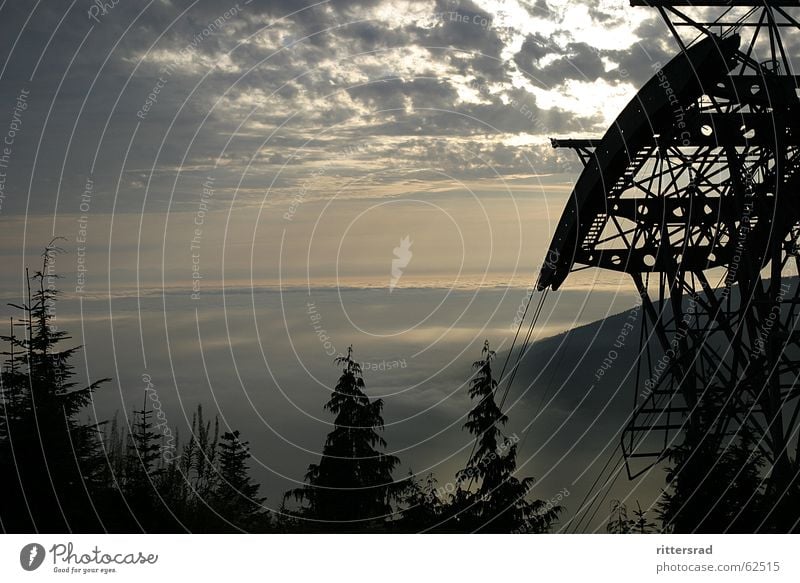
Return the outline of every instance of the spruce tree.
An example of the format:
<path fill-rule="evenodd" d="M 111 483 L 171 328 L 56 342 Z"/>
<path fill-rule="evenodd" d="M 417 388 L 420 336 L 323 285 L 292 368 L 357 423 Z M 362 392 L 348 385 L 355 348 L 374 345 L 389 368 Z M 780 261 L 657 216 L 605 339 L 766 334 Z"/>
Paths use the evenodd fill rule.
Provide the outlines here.
<path fill-rule="evenodd" d="M 517 466 L 516 462 L 517 444 L 505 436 L 500 427 L 508 422 L 508 418 L 500 409 L 494 399 L 498 384 L 493 375 L 492 365 L 495 353 L 485 341 L 481 359 L 472 364 L 476 372 L 470 382 L 469 395 L 476 403 L 468 416 L 464 427 L 477 438 L 477 443 L 465 469 L 456 477 L 459 484 L 467 483 L 467 490 L 458 489 L 453 501 L 457 514 L 456 521 L 463 530 L 503 533 L 516 532 L 546 532 L 562 510 L 560 506 L 549 505 L 543 501 L 527 499 L 534 486 L 534 479 L 529 477 L 521 480 L 515 476 Z M 476 492 L 470 491 L 470 486 L 474 482 L 478 483 Z"/>
<path fill-rule="evenodd" d="M 267 499 L 259 496 L 259 485 L 252 480 L 249 475 L 248 462 L 250 454 L 247 442 L 241 440 L 239 431 L 223 433 L 219 446 L 219 473 L 218 486 L 215 493 L 215 508 L 223 522 L 220 528 L 225 531 L 244 531 L 263 530 L 268 524 L 267 517 L 264 513 L 262 503 Z"/>
<path fill-rule="evenodd" d="M 399 462 L 397 457 L 383 453 L 378 448 L 386 448 L 386 442 L 377 432 L 385 427 L 382 416 L 383 400 L 370 400 L 363 391 L 365 387 L 360 365 L 353 359 L 352 347 L 348 347 L 347 355 L 335 359 L 336 366 L 342 366 L 342 373 L 325 408 L 335 415 L 334 429 L 327 437 L 319 464 L 311 464 L 305 477 L 307 485 L 289 492 L 285 495 L 306 503 L 299 514 L 316 522 L 314 528 L 324 530 L 359 530 L 381 527 L 392 510 L 392 503 L 398 500 L 403 485 L 393 484 L 392 472 Z"/>
<path fill-rule="evenodd" d="M 124 488 L 125 498 L 137 521 L 147 532 L 153 532 L 165 522 L 160 515 L 161 503 L 158 491 L 160 472 L 158 465 L 159 455 L 159 438 L 153 429 L 151 418 L 153 411 L 147 407 L 146 393 L 142 408 L 133 412 L 133 420 L 130 433 L 127 440 Z"/>
<path fill-rule="evenodd" d="M 134 484 L 141 484 L 149 489 L 159 472 L 158 463 L 160 447 L 160 439 L 153 429 L 153 425 L 151 419 L 153 411 L 147 408 L 146 396 L 141 410 L 134 411 L 134 421 L 128 445 L 128 459 L 129 463 L 128 480 Z"/>
<path fill-rule="evenodd" d="M 8 359 L 1 376 L 2 384 L 4 421 L 0 431 L 0 471 L 6 480 L 0 503 L 0 518 L 6 531 L 27 532 L 87 532 L 101 530 L 103 508 L 107 495 L 104 473 L 104 460 L 100 453 L 101 435 L 99 423 L 83 423 L 78 420 L 79 412 L 90 403 L 94 391 L 109 379 L 98 380 L 81 387 L 73 380 L 74 374 L 71 361 L 80 347 L 62 347 L 70 338 L 66 332 L 57 328 L 54 318 L 59 292 L 55 285 L 54 260 L 61 251 L 53 240 L 42 255 L 42 269 L 27 277 L 27 298 L 23 303 L 10 305 L 22 311 L 22 317 L 3 340 L 9 343 Z"/>

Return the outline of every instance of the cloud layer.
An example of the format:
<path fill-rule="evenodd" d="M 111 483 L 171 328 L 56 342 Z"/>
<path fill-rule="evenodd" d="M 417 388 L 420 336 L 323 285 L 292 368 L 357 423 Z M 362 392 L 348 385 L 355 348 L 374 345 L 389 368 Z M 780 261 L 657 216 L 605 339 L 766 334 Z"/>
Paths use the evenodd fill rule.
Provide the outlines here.
<path fill-rule="evenodd" d="M 164 211 L 193 198 L 201 182 L 214 173 L 220 198 L 246 201 L 285 200 L 312 175 L 317 178 L 308 196 L 321 198 L 343 188 L 358 196 L 393 196 L 419 188 L 418 180 L 433 190 L 454 182 L 575 172 L 565 156 L 550 151 L 545 139 L 552 135 L 597 135 L 649 74 L 648 62 L 664 59 L 663 37 L 650 11 L 629 9 L 622 1 L 588 5 L 574 1 L 322 1 L 183 2 L 154 0 L 146 4 L 121 2 L 102 10 L 85 0 L 72 3 L 5 4 L 0 22 L 0 55 L 4 64 L 0 81 L 0 102 L 7 120 L 20 90 L 31 90 L 30 105 L 13 152 L 13 169 L 7 180 L 15 195 L 7 200 L 2 212 L 73 213 L 88 176 L 96 182 L 95 211 Z"/>

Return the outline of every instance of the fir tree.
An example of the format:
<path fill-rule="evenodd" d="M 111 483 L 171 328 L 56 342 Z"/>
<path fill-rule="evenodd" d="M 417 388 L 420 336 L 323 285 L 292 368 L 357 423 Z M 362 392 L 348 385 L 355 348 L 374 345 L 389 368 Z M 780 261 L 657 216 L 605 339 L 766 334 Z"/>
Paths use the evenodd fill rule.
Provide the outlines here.
<path fill-rule="evenodd" d="M 80 423 L 77 415 L 90 401 L 95 390 L 109 379 L 98 380 L 80 388 L 75 381 L 71 361 L 80 347 L 62 348 L 70 338 L 66 332 L 57 328 L 55 321 L 55 309 L 59 293 L 56 287 L 55 258 L 62 251 L 52 240 L 42 255 L 42 269 L 27 277 L 27 300 L 19 304 L 10 304 L 22 312 L 22 317 L 3 340 L 9 343 L 8 359 L 1 376 L 4 421 L 0 429 L 0 470 L 6 481 L 0 507 L 0 517 L 6 531 L 33 532 L 97 531 L 102 529 L 101 520 L 107 492 L 104 476 L 104 460 L 99 451 L 101 431 L 98 422 Z M 14 328 L 24 330 L 21 337 Z"/>
<path fill-rule="evenodd" d="M 459 488 L 453 500 L 456 517 L 461 529 L 500 533 L 519 532 L 546 532 L 563 509 L 559 506 L 548 505 L 545 501 L 527 499 L 534 486 L 534 478 L 515 478 L 517 445 L 503 434 L 499 426 L 507 424 L 508 419 L 495 402 L 497 383 L 493 376 L 492 365 L 495 354 L 486 341 L 482 350 L 482 358 L 473 364 L 476 373 L 470 382 L 469 396 L 477 402 L 469 414 L 464 427 L 477 438 L 477 443 L 465 469 L 456 477 L 459 484 L 468 483 L 466 491 Z M 477 491 L 473 493 L 469 489 L 473 481 L 478 483 Z"/>
<path fill-rule="evenodd" d="M 128 474 L 129 483 L 143 485 L 149 488 L 160 471 L 157 465 L 159 458 L 160 445 L 159 444 L 160 438 L 153 430 L 153 425 L 151 419 L 153 411 L 147 408 L 147 402 L 146 397 L 141 410 L 134 411 L 134 421 L 128 445 L 128 459 L 129 463 Z"/>
<path fill-rule="evenodd" d="M 215 493 L 215 508 L 224 523 L 221 527 L 223 530 L 248 531 L 264 528 L 268 523 L 262 504 L 267 499 L 259 496 L 259 485 L 253 482 L 249 475 L 248 464 L 250 457 L 248 442 L 241 441 L 239 431 L 223 433 L 219 446 L 219 484 Z"/>
<path fill-rule="evenodd" d="M 386 448 L 386 443 L 378 432 L 384 425 L 382 415 L 383 401 L 378 399 L 372 401 L 366 396 L 360 365 L 353 359 L 352 346 L 345 356 L 340 356 L 334 362 L 342 368 L 342 373 L 325 409 L 335 414 L 334 429 L 327 437 L 319 464 L 310 465 L 306 477 L 307 486 L 287 492 L 286 496 L 307 504 L 300 512 L 301 516 L 315 520 L 318 529 L 333 528 L 337 530 L 374 528 L 380 527 L 392 510 L 391 504 L 399 498 L 403 485 L 393 484 L 392 471 L 399 462 L 397 457 L 380 452 L 377 448 Z"/>
<path fill-rule="evenodd" d="M 148 532 L 154 532 L 165 523 L 160 516 L 161 501 L 158 491 L 160 472 L 158 465 L 159 455 L 159 436 L 154 432 L 151 419 L 153 411 L 147 407 L 147 399 L 145 394 L 142 408 L 133 412 L 133 423 L 127 441 L 125 465 L 124 495 L 138 523 Z"/>

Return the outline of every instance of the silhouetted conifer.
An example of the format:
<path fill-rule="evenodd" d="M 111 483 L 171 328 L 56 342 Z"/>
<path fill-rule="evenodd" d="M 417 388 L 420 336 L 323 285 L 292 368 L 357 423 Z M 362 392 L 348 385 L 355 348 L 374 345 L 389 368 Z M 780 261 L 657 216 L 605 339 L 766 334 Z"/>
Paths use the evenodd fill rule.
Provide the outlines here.
<path fill-rule="evenodd" d="M 53 240 L 42 255 L 42 269 L 27 277 L 27 298 L 23 303 L 11 305 L 23 314 L 8 336 L 1 337 L 10 345 L 1 379 L 4 421 L 0 431 L 0 473 L 4 478 L 3 495 L 0 499 L 0 519 L 6 532 L 56 532 L 101 530 L 103 509 L 107 499 L 103 457 L 99 453 L 99 423 L 79 423 L 78 414 L 90 401 L 95 390 L 108 379 L 98 380 L 80 388 L 75 381 L 71 361 L 80 347 L 62 348 L 70 336 L 55 326 L 55 308 L 59 293 L 56 288 L 55 257 L 61 252 Z"/>
<path fill-rule="evenodd" d="M 146 394 L 141 409 L 134 411 L 131 429 L 127 439 L 126 450 L 124 489 L 123 490 L 126 500 L 141 526 L 148 532 L 155 532 L 166 526 L 161 513 L 162 502 L 158 491 L 160 482 L 161 469 L 158 464 L 160 457 L 160 437 L 153 429 L 152 416 L 154 411 L 148 408 Z"/>
<path fill-rule="evenodd" d="M 503 533 L 516 532 L 546 532 L 562 511 L 562 507 L 537 500 L 528 499 L 534 485 L 534 478 L 516 479 L 516 443 L 504 435 L 499 426 L 507 424 L 508 418 L 501 411 L 495 401 L 497 382 L 494 378 L 492 368 L 495 353 L 486 341 L 482 350 L 482 358 L 473 364 L 476 373 L 470 382 L 469 395 L 476 403 L 470 412 L 464 427 L 477 438 L 477 444 L 465 468 L 456 476 L 459 484 L 467 483 L 467 490 L 459 488 L 452 501 L 453 505 L 451 511 L 460 530 Z M 473 481 L 477 484 L 477 490 L 472 492 L 469 488 Z"/>
<path fill-rule="evenodd" d="M 262 529 L 268 524 L 268 516 L 264 511 L 262 503 L 267 499 L 259 496 L 259 485 L 253 482 L 249 475 L 248 464 L 250 454 L 247 442 L 241 441 L 239 431 L 224 432 L 219 443 L 219 476 L 217 489 L 214 494 L 215 508 L 223 522 L 222 530 L 251 532 Z"/>
<path fill-rule="evenodd" d="M 383 401 L 379 399 L 371 401 L 365 394 L 360 365 L 353 359 L 351 346 L 345 356 L 340 356 L 335 361 L 343 371 L 325 408 L 335 415 L 334 429 L 327 437 L 319 464 L 310 465 L 306 477 L 307 486 L 287 492 L 286 496 L 307 504 L 298 514 L 314 521 L 312 529 L 361 530 L 380 527 L 392 510 L 392 504 L 401 494 L 402 485 L 393 483 L 392 471 L 399 462 L 398 458 L 381 452 L 376 448 L 386 448 L 386 443 L 377 432 L 384 427 L 382 414 Z"/>
<path fill-rule="evenodd" d="M 79 348 L 62 346 L 71 337 L 55 326 L 55 308 L 58 297 L 54 260 L 60 250 L 53 242 L 44 251 L 41 270 L 28 277 L 28 291 L 25 301 L 11 305 L 22 312 L 20 319 L 9 319 L 9 335 L 0 337 L 7 342 L 6 360 L 0 372 L 0 475 L 3 481 L 0 502 L 0 528 L 7 532 L 217 532 L 229 531 L 228 521 L 243 529 L 261 531 L 269 529 L 268 516 L 261 511 L 258 487 L 247 475 L 248 444 L 240 440 L 238 430 L 225 434 L 219 442 L 218 420 L 206 422 L 199 405 L 192 421 L 192 434 L 188 444 L 181 446 L 177 431 L 168 448 L 153 421 L 154 410 L 146 396 L 142 408 L 133 412 L 132 419 L 123 431 L 115 416 L 110 426 L 90 420 L 78 421 L 79 412 L 91 401 L 94 391 L 108 379 L 102 379 L 81 387 L 73 380 L 74 374 L 70 362 Z M 177 456 L 165 456 L 167 450 L 180 452 Z"/>

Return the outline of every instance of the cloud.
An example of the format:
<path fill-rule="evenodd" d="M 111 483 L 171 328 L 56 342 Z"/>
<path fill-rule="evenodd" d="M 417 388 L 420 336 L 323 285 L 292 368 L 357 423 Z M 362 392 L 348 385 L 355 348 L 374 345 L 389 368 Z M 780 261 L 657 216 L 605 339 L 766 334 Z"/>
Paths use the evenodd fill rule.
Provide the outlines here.
<path fill-rule="evenodd" d="M 221 193 L 232 194 L 240 182 L 248 185 L 241 197 L 256 185 L 293 189 L 314 168 L 308 165 L 352 144 L 372 143 L 369 160 L 340 161 L 338 174 L 352 177 L 381 165 L 435 165 L 443 174 L 473 180 L 492 179 L 495 172 L 513 175 L 528 172 L 526 161 L 535 156 L 537 169 L 550 173 L 565 170 L 548 148 L 518 149 L 518 144 L 544 144 L 547 136 L 598 131 L 608 119 L 609 109 L 588 108 L 573 98 L 579 83 L 589 83 L 598 101 L 615 104 L 648 78 L 650 60 L 667 58 L 663 32 L 652 16 L 635 16 L 606 2 L 588 9 L 576 1 L 497 4 L 492 0 L 394 2 L 375 0 L 313 2 L 289 0 L 179 3 L 157 0 L 149 4 L 119 3 L 95 22 L 87 17 L 87 6 L 36 5 L 6 4 L 0 22 L 0 55 L 9 60 L 0 84 L 0 117 L 9 115 L 16 95 L 23 86 L 31 90 L 30 107 L 14 150 L 13 167 L 7 182 L 9 191 L 38 193 L 28 201 L 25 196 L 8 197 L 3 213 L 54 212 L 71 212 L 88 175 L 97 183 L 96 211 L 153 211 L 186 203 L 207 174 L 214 171 Z M 587 30 L 603 32 L 601 48 L 594 48 L 580 33 Z M 371 184 L 393 188 L 387 176 Z"/>

